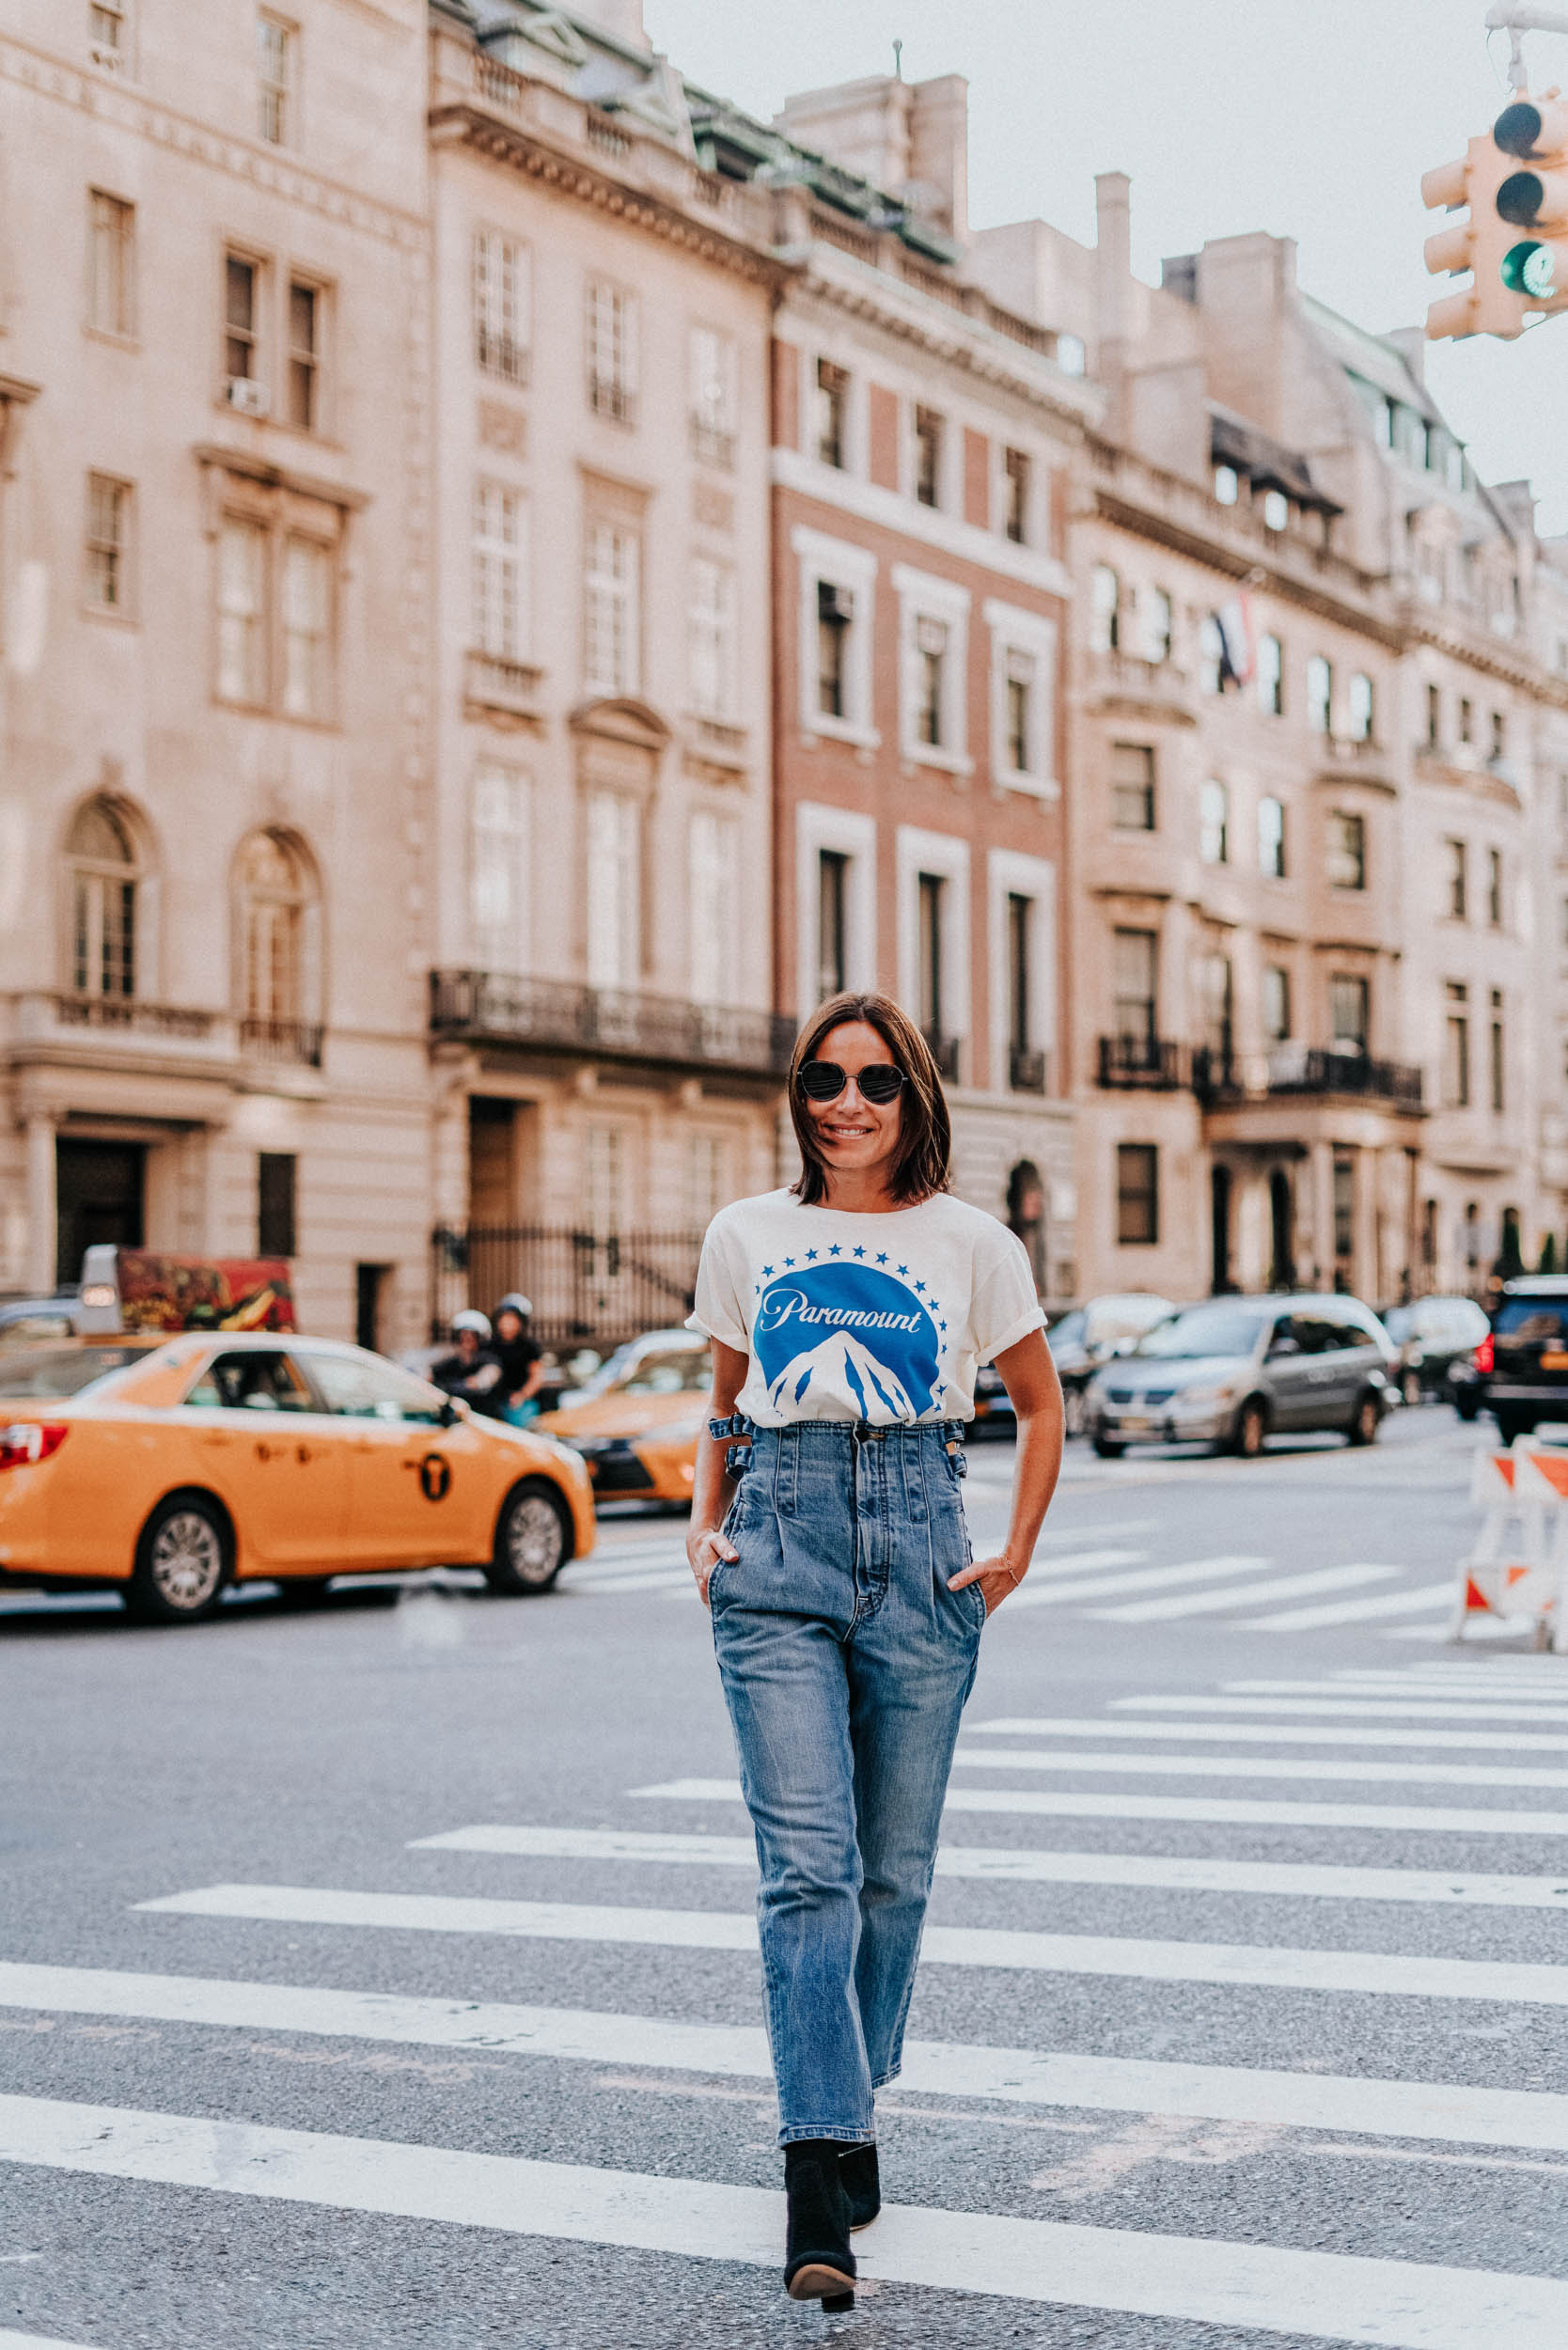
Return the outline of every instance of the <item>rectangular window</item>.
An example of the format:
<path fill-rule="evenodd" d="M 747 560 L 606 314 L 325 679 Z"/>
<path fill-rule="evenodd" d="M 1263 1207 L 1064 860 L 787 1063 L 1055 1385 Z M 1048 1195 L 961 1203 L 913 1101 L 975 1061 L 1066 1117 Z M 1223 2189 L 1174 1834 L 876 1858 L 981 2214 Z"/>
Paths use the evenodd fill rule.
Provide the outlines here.
<path fill-rule="evenodd" d="M 1503 760 L 1506 755 L 1507 741 L 1505 713 L 1495 710 L 1491 716 L 1490 760 L 1495 762 Z"/>
<path fill-rule="evenodd" d="M 1224 783 L 1212 778 L 1202 785 L 1200 795 L 1200 852 L 1204 864 L 1216 865 L 1229 862 L 1229 792 Z"/>
<path fill-rule="evenodd" d="M 1225 680 L 1224 637 L 1217 616 L 1210 613 L 1202 620 L 1200 632 L 1200 681 L 1201 691 L 1206 695 L 1222 695 Z"/>
<path fill-rule="evenodd" d="M 917 405 L 914 416 L 915 469 L 915 496 L 925 507 L 935 508 L 941 503 L 941 474 L 944 431 L 943 418 L 928 407 Z"/>
<path fill-rule="evenodd" d="M 1459 839 L 1450 838 L 1444 841 L 1445 862 L 1445 912 L 1450 918 L 1459 921 L 1467 920 L 1467 859 L 1466 843 Z"/>
<path fill-rule="evenodd" d="M 95 189 L 89 192 L 87 319 L 92 328 L 128 337 L 135 332 L 134 235 L 134 206 Z"/>
<path fill-rule="evenodd" d="M 258 1255 L 266 1258 L 292 1258 L 296 1252 L 296 1214 L 297 1160 L 294 1153 L 262 1152 L 258 1155 Z"/>
<path fill-rule="evenodd" d="M 259 377 L 259 265 L 232 252 L 226 258 L 226 372 L 230 381 L 253 381 Z"/>
<path fill-rule="evenodd" d="M 1474 706 L 1470 697 L 1461 697 L 1458 706 L 1458 737 L 1460 744 L 1467 745 L 1474 743 Z M 1428 689 L 1431 695 L 1435 696 L 1435 687 Z"/>
<path fill-rule="evenodd" d="M 1141 601 L 1142 617 L 1143 657 L 1152 665 L 1161 665 L 1170 660 L 1173 650 L 1174 621 L 1172 599 L 1167 591 L 1156 588 L 1146 591 Z"/>
<path fill-rule="evenodd" d="M 583 1197 L 589 1230 L 599 1235 L 619 1232 L 623 1219 L 627 1155 L 625 1128 L 613 1123 L 593 1120 L 584 1131 Z"/>
<path fill-rule="evenodd" d="M 855 602 L 853 591 L 821 580 L 817 588 L 818 620 L 818 711 L 839 720 L 849 715 L 847 701 L 848 674 L 847 660 L 849 633 L 854 621 Z"/>
<path fill-rule="evenodd" d="M 286 541 L 284 553 L 282 613 L 282 689 L 284 713 L 290 716 L 321 721 L 331 714 L 332 553 L 321 541 L 292 535 Z"/>
<path fill-rule="evenodd" d="M 1334 1246 L 1336 1259 L 1342 1264 L 1348 1264 L 1355 1255 L 1355 1162 L 1348 1156 L 1335 1155 L 1332 1173 Z"/>
<path fill-rule="evenodd" d="M 690 988 L 693 1002 L 708 1006 L 733 1005 L 739 989 L 738 838 L 734 818 L 713 809 L 698 808 L 691 815 L 689 840 L 690 870 Z"/>
<path fill-rule="evenodd" d="M 1118 650 L 1121 641 L 1120 578 L 1114 567 L 1097 563 L 1092 572 L 1090 624 L 1091 650 L 1102 652 Z"/>
<path fill-rule="evenodd" d="M 1262 503 L 1262 514 L 1265 529 L 1277 534 L 1287 530 L 1290 519 L 1290 503 L 1283 492 L 1272 489 L 1265 492 Z"/>
<path fill-rule="evenodd" d="M 1503 870 L 1501 851 L 1491 847 L 1487 852 L 1487 883 L 1486 895 L 1488 922 L 1493 929 L 1501 929 L 1503 925 Z"/>
<path fill-rule="evenodd" d="M 1337 1054 L 1361 1058 L 1367 1053 L 1370 1026 L 1370 987 L 1367 978 L 1352 974 L 1332 974 L 1329 980 L 1330 1049 Z"/>
<path fill-rule="evenodd" d="M 1502 998 L 1499 991 L 1491 991 L 1490 1053 L 1490 1096 L 1492 1111 L 1500 1115 L 1505 1107 L 1505 1034 L 1502 1014 Z"/>
<path fill-rule="evenodd" d="M 1008 447 L 1004 452 L 1005 506 L 1004 527 L 1006 539 L 1016 544 L 1027 544 L 1028 540 L 1031 469 L 1029 457 L 1023 451 Z"/>
<path fill-rule="evenodd" d="M 921 872 L 917 877 L 917 1019 L 930 1037 L 944 1034 L 943 1011 L 944 1000 L 943 940 L 946 882 L 943 876 Z"/>
<path fill-rule="evenodd" d="M 289 421 L 295 428 L 307 431 L 317 430 L 319 423 L 321 316 L 324 298 L 321 288 L 294 279 L 290 285 L 289 335 Z"/>
<path fill-rule="evenodd" d="M 599 790 L 589 793 L 587 813 L 588 951 L 586 971 L 590 987 L 617 992 L 635 987 L 640 975 L 642 922 L 641 884 L 641 819 L 636 802 L 618 792 Z"/>
<path fill-rule="evenodd" d="M 701 1230 L 729 1198 L 726 1137 L 715 1133 L 701 1131 L 688 1135 L 687 1160 L 686 1214 L 688 1230 Z"/>
<path fill-rule="evenodd" d="M 1329 813 L 1327 824 L 1326 877 L 1331 887 L 1360 891 L 1366 885 L 1366 841 L 1365 820 L 1361 815 L 1337 809 Z"/>
<path fill-rule="evenodd" d="M 1115 993 L 1114 1011 L 1117 1038 L 1123 1043 L 1141 1048 L 1152 1046 L 1157 1034 L 1156 964 L 1157 933 L 1140 929 L 1118 928 L 1113 934 L 1113 981 Z"/>
<path fill-rule="evenodd" d="M 700 325 L 692 330 L 690 340 L 690 366 L 691 431 L 693 453 L 701 461 L 728 468 L 733 466 L 737 418 L 736 350 L 731 337 Z"/>
<path fill-rule="evenodd" d="M 482 970 L 520 976 L 528 966 L 529 798 L 525 776 L 488 762 L 476 769 L 472 786 L 470 837 L 470 945 L 476 964 Z"/>
<path fill-rule="evenodd" d="M 1348 710 L 1352 740 L 1370 744 L 1374 738 L 1375 697 L 1373 680 L 1365 673 L 1354 673 L 1349 681 Z"/>
<path fill-rule="evenodd" d="M 217 691 L 220 700 L 255 706 L 265 702 L 267 691 L 265 604 L 267 556 L 267 533 L 259 524 L 231 516 L 222 524 L 218 545 Z"/>
<path fill-rule="evenodd" d="M 1309 725 L 1313 731 L 1326 735 L 1332 732 L 1333 695 L 1333 665 L 1324 656 L 1313 656 L 1307 666 L 1307 691 Z"/>
<path fill-rule="evenodd" d="M 1031 998 L 1031 934 L 1034 902 L 1025 895 L 1010 893 L 1007 900 L 1008 1000 L 1007 1005 L 1008 1042 L 1014 1057 L 1027 1054 L 1032 1046 Z"/>
<path fill-rule="evenodd" d="M 78 869 L 72 873 L 72 934 L 71 982 L 75 993 L 128 998 L 135 994 L 136 929 L 136 884 L 102 870 Z"/>
<path fill-rule="evenodd" d="M 585 682 L 588 692 L 608 697 L 636 693 L 640 679 L 639 540 L 634 532 L 617 524 L 594 523 L 588 529 L 586 584 Z"/>
<path fill-rule="evenodd" d="M 1240 480 L 1236 470 L 1229 465 L 1219 464 L 1215 467 L 1213 476 L 1214 494 L 1216 502 L 1228 506 L 1236 506 L 1239 497 Z"/>
<path fill-rule="evenodd" d="M 734 705 L 735 635 L 734 575 L 728 567 L 704 556 L 693 560 L 689 634 L 690 707 L 696 714 L 721 721 L 730 718 Z"/>
<path fill-rule="evenodd" d="M 1006 745 L 1009 769 L 1015 774 L 1029 774 L 1033 768 L 1031 750 L 1031 708 L 1035 663 L 1032 655 L 1011 648 L 1007 652 L 1004 677 Z"/>
<path fill-rule="evenodd" d="M 1156 1245 L 1158 1241 L 1158 1146 L 1148 1144 L 1122 1144 L 1118 1146 L 1118 1243 L 1123 1246 Z"/>
<path fill-rule="evenodd" d="M 1263 1031 L 1266 1043 L 1272 1047 L 1286 1043 L 1293 1035 L 1291 976 L 1286 966 L 1269 964 L 1262 971 L 1262 1004 Z"/>
<path fill-rule="evenodd" d="M 842 470 L 847 464 L 847 415 L 850 377 L 845 369 L 824 359 L 819 359 L 816 369 L 813 438 L 816 455 L 820 462 Z"/>
<path fill-rule="evenodd" d="M 922 616 L 916 620 L 916 740 L 922 744 L 939 748 L 943 744 L 945 713 L 944 695 L 949 633 L 945 622 Z"/>
<path fill-rule="evenodd" d="M 1152 832 L 1156 827 L 1155 779 L 1155 750 L 1150 745 L 1113 742 L 1111 748 L 1111 820 L 1115 828 Z"/>
<path fill-rule="evenodd" d="M 89 38 L 97 62 L 120 65 L 128 48 L 125 0 L 89 0 L 88 22 Z"/>
<path fill-rule="evenodd" d="M 818 877 L 818 960 L 817 991 L 819 1002 L 845 991 L 848 983 L 847 943 L 849 856 L 844 853 L 823 849 L 819 854 Z"/>
<path fill-rule="evenodd" d="M 595 414 L 627 425 L 635 422 L 637 370 L 636 297 L 607 281 L 589 278 L 586 290 L 587 382 L 588 405 Z"/>
<path fill-rule="evenodd" d="M 472 305 L 475 363 L 482 371 L 509 384 L 525 384 L 529 381 L 530 330 L 530 258 L 528 247 L 494 229 L 479 228 L 474 232 L 472 250 Z"/>
<path fill-rule="evenodd" d="M 1464 983 L 1447 982 L 1445 988 L 1446 1013 L 1445 1018 L 1444 1095 L 1446 1106 L 1456 1108 L 1467 1107 L 1470 1100 L 1469 1026 L 1467 1007 L 1467 988 Z"/>
<path fill-rule="evenodd" d="M 1272 634 L 1263 634 L 1258 641 L 1258 694 L 1261 707 L 1266 714 L 1282 714 L 1284 708 L 1283 677 L 1283 648 L 1280 638 Z"/>
<path fill-rule="evenodd" d="M 471 640 L 475 649 L 500 659 L 520 660 L 525 637 L 523 556 L 524 514 L 521 494 L 503 485 L 481 479 L 475 484 L 472 512 L 471 573 Z"/>
<path fill-rule="evenodd" d="M 1283 803 L 1275 797 L 1266 796 L 1260 801 L 1258 816 L 1259 859 L 1261 872 L 1269 877 L 1283 878 L 1286 873 L 1286 817 Z"/>
<path fill-rule="evenodd" d="M 293 28 L 263 13 L 257 18 L 258 131 L 261 140 L 280 146 L 293 142 L 293 86 L 297 36 Z"/>
<path fill-rule="evenodd" d="M 1435 683 L 1428 682 L 1425 691 L 1426 721 L 1426 748 L 1435 752 L 1440 749 L 1442 741 L 1441 721 L 1441 691 Z M 1462 701 L 1460 705 L 1460 740 L 1468 740 L 1466 730 L 1469 710 L 1469 704 Z"/>
<path fill-rule="evenodd" d="M 1200 995 L 1204 1043 L 1222 1058 L 1229 1057 L 1231 1047 L 1233 1017 L 1233 966 L 1231 957 L 1222 953 L 1211 953 L 1202 957 L 1199 970 Z"/>
<path fill-rule="evenodd" d="M 128 596 L 127 572 L 132 492 L 129 484 L 91 473 L 87 478 L 87 505 L 86 544 L 87 602 L 97 609 L 123 613 Z"/>

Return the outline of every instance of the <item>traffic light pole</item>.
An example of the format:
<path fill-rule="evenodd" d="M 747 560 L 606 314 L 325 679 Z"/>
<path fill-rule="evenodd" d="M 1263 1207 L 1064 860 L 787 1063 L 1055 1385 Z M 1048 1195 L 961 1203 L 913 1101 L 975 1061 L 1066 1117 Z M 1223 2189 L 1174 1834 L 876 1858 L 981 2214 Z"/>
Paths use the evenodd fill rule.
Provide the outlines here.
<path fill-rule="evenodd" d="M 1568 13 L 1560 9 L 1547 9 L 1526 5 L 1524 0 L 1496 0 L 1485 20 L 1487 31 L 1504 29 L 1511 33 L 1510 86 L 1516 89 L 1528 88 L 1528 76 L 1524 61 L 1521 35 L 1529 31 L 1552 32 L 1568 36 Z"/>

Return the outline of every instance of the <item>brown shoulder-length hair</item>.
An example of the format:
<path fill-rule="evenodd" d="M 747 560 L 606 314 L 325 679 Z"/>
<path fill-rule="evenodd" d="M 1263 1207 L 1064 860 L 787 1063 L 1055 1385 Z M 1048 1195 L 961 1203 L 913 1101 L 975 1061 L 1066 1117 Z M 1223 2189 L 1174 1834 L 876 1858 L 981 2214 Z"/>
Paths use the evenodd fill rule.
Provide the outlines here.
<path fill-rule="evenodd" d="M 902 1204 L 913 1204 L 949 1188 L 950 1122 L 938 1069 L 924 1035 L 895 1002 L 882 994 L 845 992 L 824 1001 L 802 1028 L 792 1051 L 788 1078 L 790 1109 L 803 1162 L 803 1173 L 792 1188 L 804 1204 L 821 1204 L 826 1192 L 825 1169 L 798 1078 L 805 1064 L 820 1057 L 824 1040 L 835 1027 L 849 1023 L 866 1023 L 882 1038 L 905 1080 L 902 1092 L 901 1137 L 890 1181 L 891 1195 Z"/>

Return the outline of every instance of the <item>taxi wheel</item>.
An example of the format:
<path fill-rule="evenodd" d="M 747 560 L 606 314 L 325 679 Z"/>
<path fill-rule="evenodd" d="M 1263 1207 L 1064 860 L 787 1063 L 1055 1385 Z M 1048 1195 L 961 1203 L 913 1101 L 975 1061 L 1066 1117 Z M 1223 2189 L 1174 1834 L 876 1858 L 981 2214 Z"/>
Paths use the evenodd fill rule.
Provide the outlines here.
<path fill-rule="evenodd" d="M 138 1543 L 134 1568 L 124 1596 L 129 1609 L 148 1621 L 165 1623 L 195 1622 L 210 1614 L 219 1602 L 230 1565 L 228 1528 L 218 1509 L 205 1495 L 177 1492 L 165 1499 L 149 1517 Z"/>
<path fill-rule="evenodd" d="M 509 1496 L 500 1514 L 492 1560 L 485 1571 L 490 1588 L 501 1595 L 515 1596 L 541 1592 L 550 1589 L 572 1552 L 571 1529 L 564 1508 L 552 1488 L 541 1480 L 524 1481 Z"/>

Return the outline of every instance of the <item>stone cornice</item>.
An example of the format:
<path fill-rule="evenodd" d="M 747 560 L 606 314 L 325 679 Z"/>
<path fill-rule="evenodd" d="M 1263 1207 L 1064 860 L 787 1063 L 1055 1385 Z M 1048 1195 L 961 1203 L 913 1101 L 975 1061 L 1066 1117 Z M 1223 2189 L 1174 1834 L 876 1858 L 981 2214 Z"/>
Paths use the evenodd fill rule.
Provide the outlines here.
<path fill-rule="evenodd" d="M 72 64 L 10 36 L 0 38 L 0 80 L 61 103 L 286 200 L 400 246 L 424 248 L 427 243 L 426 224 L 417 213 L 383 202 L 311 168 L 293 153 L 203 122 L 106 73 Z"/>

